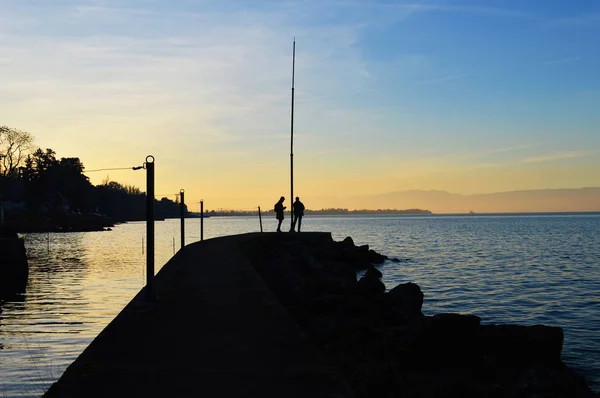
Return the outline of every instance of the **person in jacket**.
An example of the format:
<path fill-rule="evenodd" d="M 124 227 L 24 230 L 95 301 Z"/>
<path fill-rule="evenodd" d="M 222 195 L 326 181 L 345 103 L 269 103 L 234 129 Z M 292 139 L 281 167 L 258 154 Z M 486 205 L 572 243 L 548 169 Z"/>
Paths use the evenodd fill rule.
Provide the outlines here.
<path fill-rule="evenodd" d="M 276 232 L 281 232 L 281 226 L 282 222 L 284 219 L 284 211 L 286 208 L 286 206 L 283 206 L 283 201 L 284 203 L 285 197 L 281 196 L 278 202 L 275 204 L 274 209 L 276 217 L 277 221 L 278 219 L 278 224 Z"/>
<path fill-rule="evenodd" d="M 297 224 L 297 231 L 300 232 L 302 219 L 304 214 L 305 207 L 303 203 L 300 201 L 299 197 L 295 197 L 295 201 L 293 204 L 293 208 L 294 220 L 292 229 L 293 231 L 296 224 Z"/>

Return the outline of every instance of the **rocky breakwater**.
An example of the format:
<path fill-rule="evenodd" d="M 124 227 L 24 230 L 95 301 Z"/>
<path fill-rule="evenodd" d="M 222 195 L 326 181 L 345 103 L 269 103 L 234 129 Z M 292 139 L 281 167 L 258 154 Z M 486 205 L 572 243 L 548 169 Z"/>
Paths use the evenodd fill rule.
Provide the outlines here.
<path fill-rule="evenodd" d="M 365 246 L 355 246 L 350 237 L 341 242 L 313 242 L 288 238 L 273 244 L 272 240 L 263 240 L 249 247 L 251 263 L 271 290 L 317 347 L 337 365 L 357 397 L 591 397 L 598 396 L 589 389 L 584 378 L 568 369 L 561 360 L 563 333 L 560 327 L 482 324 L 478 316 L 447 313 L 430 316 L 422 315 L 423 294 L 418 284 L 405 283 L 388 290 L 381 280 L 382 273 L 374 266 L 390 260 Z M 356 278 L 360 270 L 366 270 L 363 277 Z"/>

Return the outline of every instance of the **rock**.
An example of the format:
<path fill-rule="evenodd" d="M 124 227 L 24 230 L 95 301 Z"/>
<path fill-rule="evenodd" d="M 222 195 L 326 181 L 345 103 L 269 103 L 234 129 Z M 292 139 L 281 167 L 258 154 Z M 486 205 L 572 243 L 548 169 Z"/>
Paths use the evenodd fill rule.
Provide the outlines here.
<path fill-rule="evenodd" d="M 447 331 L 451 330 L 456 334 L 467 334 L 474 336 L 478 329 L 481 320 L 478 316 L 467 314 L 468 315 L 452 313 L 443 313 L 432 316 L 432 328 Z"/>
<path fill-rule="evenodd" d="M 369 276 L 364 276 L 359 279 L 357 287 L 359 292 L 364 293 L 370 295 L 379 295 L 385 292 L 386 288 L 383 282 L 376 276 L 371 275 Z"/>
<path fill-rule="evenodd" d="M 370 266 L 365 273 L 364 276 L 373 276 L 380 279 L 383 275 L 380 271 L 373 266 Z"/>
<path fill-rule="evenodd" d="M 357 288 L 356 272 L 353 269 L 343 262 L 333 261 L 321 264 L 320 268 L 316 265 L 318 260 L 311 260 L 312 268 L 309 276 L 316 281 L 319 291 L 323 292 L 323 294 L 338 294 L 353 293 Z"/>
<path fill-rule="evenodd" d="M 467 315 L 449 313 L 445 314 L 439 314 L 432 317 L 426 317 L 425 327 L 418 343 L 420 349 L 423 355 L 427 357 L 429 362 L 437 364 L 453 363 L 456 366 L 468 366 L 478 362 L 483 356 L 479 348 L 476 344 L 480 322 L 480 318 L 473 315 Z"/>
<path fill-rule="evenodd" d="M 532 363 L 545 363 L 551 365 L 561 364 L 561 354 L 563 342 L 563 332 L 562 328 L 539 325 L 530 326 L 514 325 L 480 325 L 477 343 L 481 351 L 488 355 L 492 355 L 502 364 L 510 363 L 515 366 L 521 366 Z"/>
<path fill-rule="evenodd" d="M 561 368 L 557 369 L 536 364 L 521 372 L 514 386 L 513 396 L 531 396 L 540 397 L 544 396 L 551 397 L 589 397 L 590 393 L 589 388 L 584 378 L 573 373 L 565 371 L 566 369 Z"/>
<path fill-rule="evenodd" d="M 350 236 L 341 242 L 302 243 L 279 235 L 275 238 L 284 240 L 274 246 L 272 241 L 255 251 L 252 263 L 265 282 L 299 325 L 328 359 L 337 365 L 352 388 L 357 398 L 381 396 L 426 397 L 514 397 L 572 397 L 594 397 L 584 380 L 565 367 L 560 358 L 563 337 L 562 329 L 549 326 L 481 325 L 481 319 L 474 315 L 448 313 L 426 316 L 421 313 L 424 296 L 419 286 L 412 282 L 401 284 L 386 292 L 381 271 L 372 264 L 386 259 L 364 245 L 356 247 Z M 363 276 L 356 282 L 356 269 L 367 269 Z"/>
<path fill-rule="evenodd" d="M 18 237 L 17 233 L 12 230 L 5 228 L 0 228 L 0 297 L 24 292 L 28 279 L 28 262 L 23 239 Z"/>
<path fill-rule="evenodd" d="M 368 245 L 355 246 L 355 245 L 351 237 L 346 237 L 342 242 L 335 242 L 330 247 L 322 248 L 322 251 L 325 256 L 332 260 L 342 261 L 346 263 L 357 271 L 369 268 L 372 264 L 381 264 L 388 258 L 385 256 L 380 254 L 369 248 Z"/>
<path fill-rule="evenodd" d="M 383 264 L 387 258 L 387 256 L 383 255 L 380 254 L 371 249 L 368 252 L 369 257 L 368 258 L 370 263 L 373 264 Z"/>
<path fill-rule="evenodd" d="M 369 250 L 369 246 L 365 244 L 366 245 L 357 246 L 356 249 L 358 251 L 364 252 L 368 252 Z"/>
<path fill-rule="evenodd" d="M 352 238 L 348 236 L 341 242 L 340 241 L 340 246 L 347 248 L 354 248 L 355 246 L 355 245 Z"/>
<path fill-rule="evenodd" d="M 387 301 L 393 311 L 404 319 L 408 319 L 420 316 L 423 303 L 424 296 L 419 286 L 411 282 L 398 285 L 385 294 L 386 301 Z"/>

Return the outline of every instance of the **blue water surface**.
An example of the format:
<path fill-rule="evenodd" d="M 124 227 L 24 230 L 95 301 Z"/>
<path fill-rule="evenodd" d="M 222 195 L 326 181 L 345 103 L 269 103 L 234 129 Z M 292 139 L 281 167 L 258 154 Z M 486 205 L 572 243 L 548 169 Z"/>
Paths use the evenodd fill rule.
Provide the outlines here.
<path fill-rule="evenodd" d="M 585 376 L 594 390 L 600 389 L 600 272 L 600 214 L 520 214 L 514 215 L 342 216 L 306 216 L 303 221 L 303 230 L 331 232 L 335 241 L 351 236 L 358 245 L 367 244 L 380 253 L 399 259 L 398 263 L 388 261 L 380 267 L 387 288 L 409 281 L 419 284 L 425 295 L 423 312 L 428 315 L 444 312 L 470 313 L 481 317 L 483 323 L 541 324 L 563 327 L 565 334 L 563 359 L 567 365 Z M 25 239 L 30 265 L 30 277 L 26 294 L 0 305 L 0 397 L 33 397 L 41 395 L 48 387 L 131 299 L 145 283 L 145 223 L 118 224 L 111 232 L 48 234 L 26 234 Z M 204 220 L 204 238 L 259 231 L 260 225 L 257 217 L 212 217 Z M 156 262 L 158 270 L 180 247 L 180 220 L 156 222 Z M 199 219 L 187 219 L 186 224 L 186 244 L 200 239 Z M 262 219 L 264 231 L 276 230 L 276 219 Z"/>

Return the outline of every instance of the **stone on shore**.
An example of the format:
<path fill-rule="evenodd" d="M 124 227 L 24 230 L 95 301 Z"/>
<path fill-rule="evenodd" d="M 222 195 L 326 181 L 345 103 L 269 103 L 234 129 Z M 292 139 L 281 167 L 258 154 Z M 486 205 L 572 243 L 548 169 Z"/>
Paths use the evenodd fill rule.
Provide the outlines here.
<path fill-rule="evenodd" d="M 19 237 L 17 233 L 13 230 L 4 227 L 0 229 L 0 299 L 5 297 L 24 292 L 28 281 L 28 276 L 29 270 L 27 257 L 23 239 Z"/>

